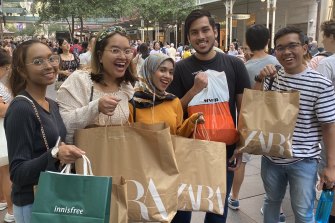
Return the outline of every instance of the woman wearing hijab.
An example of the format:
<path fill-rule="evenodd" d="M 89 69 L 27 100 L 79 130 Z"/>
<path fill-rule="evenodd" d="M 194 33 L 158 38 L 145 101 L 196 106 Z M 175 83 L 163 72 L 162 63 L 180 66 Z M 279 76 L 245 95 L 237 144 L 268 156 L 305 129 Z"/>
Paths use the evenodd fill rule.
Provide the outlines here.
<path fill-rule="evenodd" d="M 173 59 L 164 54 L 151 54 L 145 61 L 140 71 L 141 77 L 139 82 L 135 91 L 134 97 L 131 102 L 130 109 L 130 121 L 135 122 L 140 122 L 150 124 L 161 122 L 164 122 L 170 126 L 171 134 L 184 136 L 186 137 L 190 137 L 194 129 L 197 119 L 199 124 L 204 122 L 202 117 L 202 113 L 196 113 L 183 122 L 183 109 L 180 100 L 174 95 L 166 92 L 167 87 L 169 86 L 173 79 L 174 66 L 175 64 Z"/>

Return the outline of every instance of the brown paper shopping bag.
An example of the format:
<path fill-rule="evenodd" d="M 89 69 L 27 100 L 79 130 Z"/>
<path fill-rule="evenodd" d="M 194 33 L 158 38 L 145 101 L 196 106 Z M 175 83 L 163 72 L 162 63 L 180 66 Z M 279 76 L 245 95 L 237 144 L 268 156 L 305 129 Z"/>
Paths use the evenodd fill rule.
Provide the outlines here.
<path fill-rule="evenodd" d="M 239 116 L 238 125 L 238 129 L 240 136 L 240 140 L 238 144 L 238 151 L 258 155 L 267 155 L 276 157 L 289 158 L 293 158 L 292 147 L 292 139 L 295 126 L 299 110 L 299 91 L 287 91 L 283 92 L 275 91 L 265 91 L 245 89 L 243 95 L 242 103 Z"/>
<path fill-rule="evenodd" d="M 100 127 L 78 130 L 75 135 L 75 144 L 80 148 L 86 151 L 86 153 L 91 159 L 93 171 L 96 175 L 109 176 L 123 176 L 127 182 L 128 210 L 128 216 L 130 221 L 152 221 L 167 222 L 171 221 L 175 214 L 177 209 L 177 195 L 179 175 L 171 138 L 169 127 L 164 124 L 147 125 L 136 123 L 130 126 L 118 126 Z"/>
<path fill-rule="evenodd" d="M 199 211 L 211 212 L 222 215 L 224 211 L 224 206 L 226 194 L 226 147 L 225 143 L 186 138 L 177 136 L 172 137 L 175 150 L 177 162 L 180 173 L 180 183 L 178 191 L 178 210 Z"/>
<path fill-rule="evenodd" d="M 110 223 L 128 223 L 128 215 L 127 210 L 128 212 L 127 203 L 127 185 L 125 179 L 122 177 L 117 177 L 113 176 L 112 179 L 113 179 L 112 184 L 111 206 L 110 217 Z"/>

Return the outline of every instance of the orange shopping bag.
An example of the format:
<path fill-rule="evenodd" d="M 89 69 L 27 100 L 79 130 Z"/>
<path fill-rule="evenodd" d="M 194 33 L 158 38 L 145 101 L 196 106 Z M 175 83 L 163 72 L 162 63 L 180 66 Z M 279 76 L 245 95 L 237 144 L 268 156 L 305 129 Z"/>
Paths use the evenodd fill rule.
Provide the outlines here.
<path fill-rule="evenodd" d="M 212 70 L 208 70 L 204 72 L 208 75 L 208 83 L 207 87 L 203 89 L 200 93 L 193 97 L 188 106 L 188 111 L 189 115 L 191 115 L 198 112 L 202 112 L 206 121 L 205 124 L 199 125 L 198 130 L 194 136 L 198 139 L 202 139 L 204 140 L 208 138 L 212 141 L 224 142 L 228 145 L 235 144 L 238 140 L 238 134 L 230 112 L 229 103 L 229 92 L 226 75 L 224 71 L 220 72 Z"/>

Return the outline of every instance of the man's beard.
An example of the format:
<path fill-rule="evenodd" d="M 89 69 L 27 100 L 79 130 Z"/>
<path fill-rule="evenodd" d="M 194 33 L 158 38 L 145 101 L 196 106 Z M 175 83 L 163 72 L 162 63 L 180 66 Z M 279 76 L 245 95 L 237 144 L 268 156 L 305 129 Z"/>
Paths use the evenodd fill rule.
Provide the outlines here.
<path fill-rule="evenodd" d="M 196 50 L 198 49 L 194 48 L 196 51 L 196 53 L 203 55 L 205 55 L 209 53 L 213 48 L 214 46 L 214 41 L 211 46 L 207 51 L 203 52 L 198 51 Z"/>

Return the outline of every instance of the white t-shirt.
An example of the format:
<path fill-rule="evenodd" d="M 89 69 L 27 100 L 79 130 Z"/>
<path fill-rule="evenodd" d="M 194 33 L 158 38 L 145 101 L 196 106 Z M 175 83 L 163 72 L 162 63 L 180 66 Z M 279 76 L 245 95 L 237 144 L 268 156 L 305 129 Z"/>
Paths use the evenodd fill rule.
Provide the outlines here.
<path fill-rule="evenodd" d="M 91 53 L 90 51 L 86 51 L 88 52 L 79 55 L 80 63 L 82 65 L 90 65 L 91 61 Z"/>
<path fill-rule="evenodd" d="M 1 82 L 0 83 L 0 95 L 5 103 L 7 104 L 10 103 L 13 98 L 8 88 Z"/>
<path fill-rule="evenodd" d="M 320 61 L 318 67 L 315 69 L 327 78 L 332 81 L 332 82 L 335 87 L 335 54 L 333 54 L 333 55 L 326 58 Z"/>

